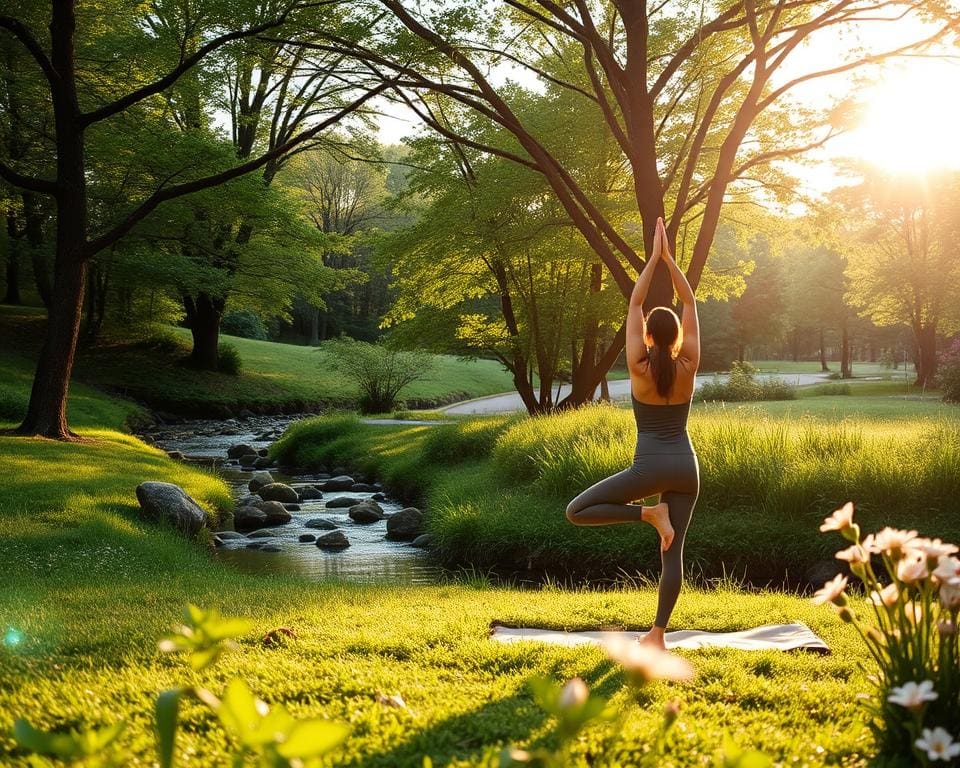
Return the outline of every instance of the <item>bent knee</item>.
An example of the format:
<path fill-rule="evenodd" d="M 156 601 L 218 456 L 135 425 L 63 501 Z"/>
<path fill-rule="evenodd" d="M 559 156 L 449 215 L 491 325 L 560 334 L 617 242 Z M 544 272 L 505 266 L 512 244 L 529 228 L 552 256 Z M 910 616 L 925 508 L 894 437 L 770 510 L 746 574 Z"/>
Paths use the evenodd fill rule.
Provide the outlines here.
<path fill-rule="evenodd" d="M 576 505 L 574 500 L 567 505 L 565 514 L 568 521 L 576 525 L 581 524 L 577 517 L 577 516 L 581 509 L 578 505 Z"/>

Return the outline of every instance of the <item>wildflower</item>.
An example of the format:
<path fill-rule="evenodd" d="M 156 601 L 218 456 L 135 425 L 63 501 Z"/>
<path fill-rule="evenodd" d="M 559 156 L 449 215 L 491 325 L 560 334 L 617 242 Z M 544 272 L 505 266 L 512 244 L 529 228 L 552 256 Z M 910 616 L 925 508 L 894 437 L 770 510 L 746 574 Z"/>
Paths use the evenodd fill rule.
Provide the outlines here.
<path fill-rule="evenodd" d="M 917 530 L 904 530 L 894 529 L 888 526 L 881 530 L 875 537 L 872 542 L 877 551 L 885 553 L 894 559 L 899 559 L 909 542 L 917 537 Z"/>
<path fill-rule="evenodd" d="M 680 709 L 680 702 L 676 700 L 669 700 L 664 707 L 664 724 L 663 726 L 665 730 L 670 728 L 676 720 L 679 715 Z"/>
<path fill-rule="evenodd" d="M 880 551 L 875 542 L 876 540 L 874 534 L 869 534 L 863 538 L 861 545 L 868 554 L 876 554 Z"/>
<path fill-rule="evenodd" d="M 566 710 L 576 709 L 584 704 L 589 697 L 589 691 L 584 681 L 580 677 L 576 677 L 569 680 L 563 687 L 559 696 L 558 703 L 561 709 Z"/>
<path fill-rule="evenodd" d="M 849 562 L 852 566 L 866 563 L 869 559 L 869 553 L 860 545 L 856 544 L 836 553 L 836 558 L 845 561 Z"/>
<path fill-rule="evenodd" d="M 836 510 L 829 516 L 825 520 L 818 530 L 825 532 L 836 530 L 842 532 L 852 527 L 853 523 L 852 519 L 854 510 L 853 502 L 847 502 L 844 506 Z"/>
<path fill-rule="evenodd" d="M 935 569 L 933 570 L 932 575 L 938 580 L 942 582 L 949 581 L 949 579 L 956 577 L 960 577 L 960 559 L 950 556 L 941 556 Z"/>
<path fill-rule="evenodd" d="M 907 620 L 916 626 L 921 622 L 923 614 L 923 610 L 922 606 L 914 601 L 909 601 L 904 605 L 904 609 Z"/>
<path fill-rule="evenodd" d="M 958 548 L 956 545 L 945 543 L 939 538 L 932 539 L 926 538 L 917 538 L 908 543 L 908 546 L 913 549 L 920 550 L 928 558 L 935 561 L 942 557 L 957 554 Z"/>
<path fill-rule="evenodd" d="M 949 761 L 960 754 L 960 743 L 954 742 L 950 734 L 943 727 L 937 727 L 931 730 L 927 728 L 922 729 L 922 738 L 916 740 L 915 745 L 920 751 L 925 751 L 929 760 L 933 761 L 940 760 Z"/>
<path fill-rule="evenodd" d="M 897 577 L 902 581 L 906 583 L 913 583 L 921 580 L 929 576 L 929 572 L 926 558 L 921 551 L 909 550 L 901 560 L 897 563 Z"/>
<path fill-rule="evenodd" d="M 870 598 L 875 605 L 881 605 L 889 607 L 895 604 L 899 597 L 899 589 L 896 584 L 891 583 L 878 592 L 875 591 L 871 593 Z"/>
<path fill-rule="evenodd" d="M 668 652 L 614 635 L 603 643 L 609 657 L 623 666 L 629 680 L 637 686 L 656 679 L 683 681 L 692 679 L 694 675 L 694 668 L 687 660 Z"/>
<path fill-rule="evenodd" d="M 960 577 L 954 577 L 942 583 L 940 587 L 940 595 L 941 601 L 945 608 L 952 611 L 960 610 Z"/>
<path fill-rule="evenodd" d="M 815 605 L 831 602 L 839 606 L 846 604 L 846 599 L 843 593 L 849 579 L 839 574 L 831 580 L 825 583 L 823 588 L 817 591 L 811 601 Z"/>
<path fill-rule="evenodd" d="M 887 698 L 889 702 L 899 705 L 911 710 L 916 710 L 922 707 L 926 702 L 936 700 L 938 696 L 937 692 L 933 690 L 934 683 L 930 680 L 925 680 L 919 683 L 911 681 L 899 686 L 893 687 Z"/>

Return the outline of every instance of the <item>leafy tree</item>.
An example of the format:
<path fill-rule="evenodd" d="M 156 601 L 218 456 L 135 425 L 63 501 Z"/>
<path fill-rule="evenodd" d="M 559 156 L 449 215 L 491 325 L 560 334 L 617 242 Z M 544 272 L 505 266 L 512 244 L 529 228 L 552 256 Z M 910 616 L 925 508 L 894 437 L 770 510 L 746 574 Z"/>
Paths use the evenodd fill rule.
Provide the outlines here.
<path fill-rule="evenodd" d="M 737 340 L 737 361 L 743 364 L 746 347 L 774 343 L 781 333 L 783 322 L 783 278 L 779 259 L 772 255 L 769 241 L 761 233 L 752 240 L 749 247 L 749 254 L 754 264 L 751 274 L 747 277 L 745 290 L 733 306 L 731 316 Z"/>
<path fill-rule="evenodd" d="M 117 15 L 114 7 L 85 6 L 79 19 L 75 0 L 56 0 L 49 5 L 49 39 L 46 48 L 34 30 L 41 24 L 36 3 L 23 10 L 18 3 L 12 15 L 5 4 L 0 19 L 0 30 L 24 48 L 45 78 L 49 103 L 54 115 L 55 178 L 42 177 L 36 168 L 0 161 L 0 178 L 21 189 L 54 198 L 56 206 L 56 236 L 53 291 L 44 346 L 40 354 L 27 413 L 17 433 L 74 439 L 66 420 L 66 399 L 79 332 L 87 266 L 93 257 L 112 246 L 164 202 L 224 183 L 278 160 L 361 106 L 386 86 L 344 96 L 348 103 L 272 149 L 208 175 L 194 174 L 188 166 L 154 187 L 142 190 L 134 202 L 119 206 L 111 221 L 91 230 L 88 190 L 88 135 L 110 119 L 121 120 L 139 106 L 196 74 L 193 68 L 232 42 L 258 36 L 294 23 L 302 10 L 311 11 L 311 4 L 282 1 L 264 12 L 256 23 L 237 28 L 238 3 L 221 0 L 198 0 L 187 9 L 208 21 L 202 40 L 181 39 L 176 46 L 156 28 L 157 8 L 166 3 L 132 7 Z M 116 78 L 116 54 L 99 56 L 112 35 L 128 67 L 128 78 Z M 114 77 L 97 78 L 112 68 Z M 116 34 L 118 25 L 131 34 Z"/>
<path fill-rule="evenodd" d="M 848 234 L 852 245 L 848 258 L 849 297 L 862 315 L 881 325 L 907 323 L 912 330 L 918 386 L 933 386 L 937 370 L 937 333 L 954 333 L 960 326 L 960 255 L 957 244 L 960 240 L 960 174 L 954 171 L 924 177 L 892 175 L 868 170 L 862 183 L 843 192 L 848 207 L 857 214 L 863 224 Z"/>
<path fill-rule="evenodd" d="M 687 264 L 687 275 L 695 288 L 701 283 L 724 202 L 793 194 L 776 161 L 800 155 L 822 144 L 842 128 L 830 122 L 830 108 L 818 115 L 792 98 L 799 87 L 816 79 L 850 71 L 898 53 L 918 50 L 950 33 L 954 21 L 942 18 L 932 34 L 894 49 L 830 46 L 836 58 L 805 71 L 789 71 L 797 52 L 813 39 L 834 36 L 866 24 L 897 24 L 917 9 L 884 0 L 776 0 L 770 3 L 738 2 L 707 7 L 701 3 L 597 2 L 558 3 L 551 0 L 503 0 L 498 4 L 412 6 L 397 0 L 361 5 L 372 32 L 361 42 L 328 33 L 322 48 L 362 60 L 382 77 L 394 79 L 393 94 L 438 134 L 461 145 L 502 157 L 543 175 L 565 214 L 586 240 L 625 297 L 634 284 L 629 271 L 642 268 L 629 228 L 640 231 L 644 252 L 651 248 L 657 216 L 666 216 L 671 247 Z M 559 154 L 561 149 L 517 108 L 530 95 L 509 81 L 500 85 L 493 74 L 514 66 L 534 76 L 548 99 L 561 90 L 581 99 L 584 108 L 601 111 L 605 134 L 620 151 L 621 165 L 628 171 L 635 216 L 617 223 Z M 513 139 L 510 144 L 491 143 L 448 118 L 450 101 L 505 130 Z M 650 293 L 649 304 L 669 304 L 671 292 L 667 271 L 661 269 Z M 611 359 L 604 353 L 586 383 L 596 385 Z M 617 351 L 623 347 L 624 330 L 621 326 L 610 344 Z M 926 5 L 917 13 L 937 14 L 935 6 Z M 384 19 L 381 6 L 393 15 Z"/>

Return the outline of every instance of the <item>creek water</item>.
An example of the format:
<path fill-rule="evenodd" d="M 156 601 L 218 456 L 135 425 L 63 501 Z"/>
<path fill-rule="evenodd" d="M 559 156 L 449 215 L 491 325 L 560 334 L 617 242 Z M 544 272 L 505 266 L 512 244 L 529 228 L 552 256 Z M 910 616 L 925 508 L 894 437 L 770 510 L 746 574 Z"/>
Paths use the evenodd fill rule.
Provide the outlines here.
<path fill-rule="evenodd" d="M 326 508 L 327 501 L 345 495 L 360 501 L 372 498 L 374 492 L 324 491 L 322 499 L 299 501 L 300 510 L 291 510 L 291 522 L 267 528 L 271 536 L 228 540 L 216 548 L 215 557 L 245 572 L 261 574 L 294 574 L 312 579 L 411 584 L 434 583 L 441 571 L 426 551 L 412 547 L 410 543 L 386 540 L 386 520 L 368 524 L 355 523 L 349 516 L 346 508 Z M 187 462 L 213 466 L 230 488 L 235 500 L 249 494 L 248 485 L 253 473 L 242 469 L 236 461 L 226 458 L 230 446 L 243 443 L 259 450 L 268 447 L 297 416 L 278 416 L 222 421 L 199 420 L 151 428 L 143 436 L 165 451 L 179 451 Z M 302 534 L 324 535 L 327 531 L 307 527 L 306 522 L 316 518 L 324 518 L 335 524 L 348 538 L 351 546 L 342 550 L 326 550 L 298 540 Z M 298 488 L 321 484 L 329 475 L 311 474 L 288 476 L 271 467 L 270 472 L 275 481 Z M 388 516 L 407 506 L 388 497 L 378 502 Z M 280 548 L 276 552 L 247 548 L 252 544 Z"/>

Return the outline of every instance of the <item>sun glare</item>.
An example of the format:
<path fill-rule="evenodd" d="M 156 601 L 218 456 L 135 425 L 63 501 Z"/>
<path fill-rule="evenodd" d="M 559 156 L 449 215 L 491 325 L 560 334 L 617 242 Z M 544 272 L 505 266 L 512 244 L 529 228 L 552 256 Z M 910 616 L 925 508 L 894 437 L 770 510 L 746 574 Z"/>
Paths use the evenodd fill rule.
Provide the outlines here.
<path fill-rule="evenodd" d="M 899 173 L 924 173 L 948 168 L 960 169 L 960 103 L 955 96 L 960 85 L 960 64 L 942 59 L 912 59 L 908 63 L 889 71 L 884 79 L 863 93 L 866 111 L 858 126 L 847 139 L 851 153 L 874 165 Z"/>

